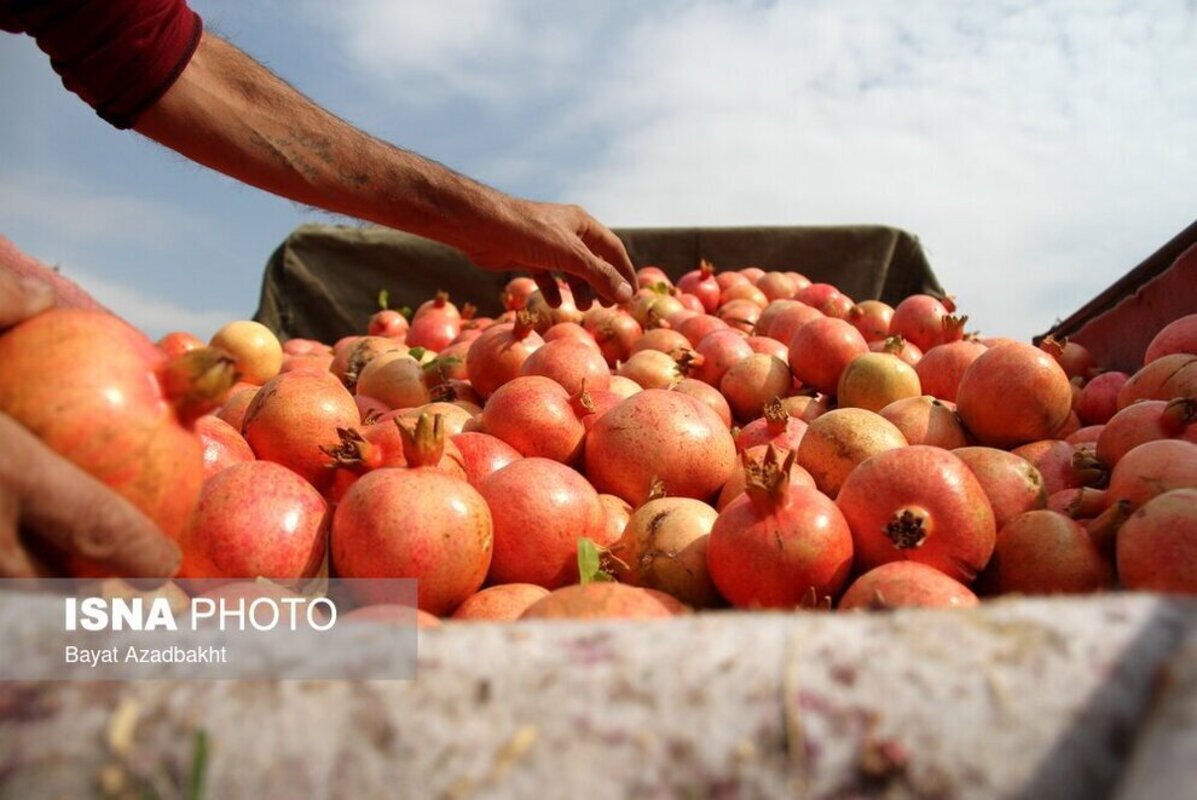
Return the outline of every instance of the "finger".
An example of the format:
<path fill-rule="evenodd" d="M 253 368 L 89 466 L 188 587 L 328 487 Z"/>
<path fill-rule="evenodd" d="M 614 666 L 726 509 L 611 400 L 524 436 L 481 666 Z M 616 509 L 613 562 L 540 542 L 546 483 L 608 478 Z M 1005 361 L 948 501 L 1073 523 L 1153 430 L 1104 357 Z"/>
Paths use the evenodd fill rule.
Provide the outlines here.
<path fill-rule="evenodd" d="M 22 277 L 7 269 L 0 268 L 0 328 L 6 328 L 49 308 L 54 304 L 54 292 L 50 286 L 33 278 Z"/>
<path fill-rule="evenodd" d="M 0 456 L 0 481 L 16 498 L 21 523 L 55 550 L 84 558 L 121 577 L 168 578 L 177 570 L 181 557 L 178 546 L 162 534 L 149 518 L 102 483 L 50 449 L 23 427 L 4 415 L 0 415 L 0 438 L 7 444 Z"/>
<path fill-rule="evenodd" d="M 0 578 L 31 578 L 36 576 L 35 566 L 25 549 L 21 546 L 18 533 L 19 504 L 13 492 L 0 488 Z"/>
<path fill-rule="evenodd" d="M 606 263 L 614 267 L 616 271 L 628 284 L 632 291 L 628 296 L 628 300 L 639 287 L 635 269 L 623 243 L 611 230 L 591 218 L 589 223 L 581 233 L 582 240 L 591 251 Z"/>
<path fill-rule="evenodd" d="M 631 286 L 613 266 L 596 256 L 579 241 L 571 254 L 573 258 L 562 266 L 563 271 L 583 279 L 608 303 L 621 303 L 631 299 L 634 293 Z"/>
<path fill-rule="evenodd" d="M 560 290 L 555 277 L 550 272 L 538 271 L 533 273 L 532 277 L 537 284 L 545 300 L 551 307 L 556 308 L 560 306 L 561 302 Z"/>
<path fill-rule="evenodd" d="M 590 309 L 593 303 L 594 297 L 593 291 L 588 283 L 577 277 L 572 275 L 567 275 L 566 280 L 574 300 L 575 307 L 581 311 L 586 311 Z"/>

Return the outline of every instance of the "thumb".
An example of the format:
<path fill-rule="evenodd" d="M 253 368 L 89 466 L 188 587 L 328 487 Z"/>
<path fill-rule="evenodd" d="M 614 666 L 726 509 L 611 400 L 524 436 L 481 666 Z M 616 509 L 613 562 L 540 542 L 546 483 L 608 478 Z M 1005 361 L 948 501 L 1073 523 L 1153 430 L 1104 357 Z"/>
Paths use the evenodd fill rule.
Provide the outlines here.
<path fill-rule="evenodd" d="M 6 269 L 0 269 L 0 328 L 5 328 L 52 307 L 54 303 L 54 291 L 49 285 L 33 278 L 19 276 L 15 273 Z"/>

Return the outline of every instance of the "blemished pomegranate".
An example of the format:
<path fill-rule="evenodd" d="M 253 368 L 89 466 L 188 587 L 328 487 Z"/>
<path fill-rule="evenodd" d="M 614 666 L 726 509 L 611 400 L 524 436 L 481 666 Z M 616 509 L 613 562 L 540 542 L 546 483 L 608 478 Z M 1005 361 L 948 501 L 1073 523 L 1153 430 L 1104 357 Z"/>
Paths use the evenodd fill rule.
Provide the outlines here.
<path fill-rule="evenodd" d="M 846 520 L 834 502 L 817 490 L 789 484 L 789 469 L 795 456 L 791 451 L 780 464 L 772 448 L 760 463 L 748 462 L 745 493 L 728 504 L 717 516 L 709 537 L 707 554 L 710 574 L 721 595 L 738 608 L 795 608 L 805 601 L 817 603 L 837 597 L 848 578 L 853 562 L 853 539 Z"/>
<path fill-rule="evenodd" d="M 1023 445 L 1011 451 L 1035 465 L 1043 479 L 1046 491 L 1050 495 L 1062 490 L 1084 486 L 1099 487 L 1106 485 L 1110 471 L 1101 464 L 1093 453 L 1093 447 L 1084 445 L 1073 445 L 1059 439 L 1050 439 Z"/>
<path fill-rule="evenodd" d="M 994 448 L 979 446 L 956 448 L 952 452 L 965 463 L 981 485 L 994 513 L 996 526 L 1000 528 L 1013 518 L 1027 511 L 1045 508 L 1048 496 L 1043 478 L 1036 467 L 1025 459 L 1006 451 Z"/>
<path fill-rule="evenodd" d="M 867 570 L 894 560 L 912 560 L 927 564 L 964 583 L 970 583 L 988 562 L 994 547 L 996 528 L 993 511 L 982 487 L 962 460 L 942 448 L 914 445 L 882 452 L 864 461 L 848 475 L 835 500 L 851 529 L 859 568 Z"/>
<path fill-rule="evenodd" d="M 1120 389 L 1117 402 L 1120 409 L 1125 408 L 1135 402 L 1142 400 L 1169 400 L 1180 397 L 1187 398 L 1197 398 L 1197 355 L 1182 353 L 1162 356 L 1148 364 L 1134 374 Z"/>
<path fill-rule="evenodd" d="M 414 357 L 398 352 L 387 352 L 376 356 L 363 367 L 356 383 L 356 392 L 375 399 L 393 409 L 405 409 L 423 405 L 431 401 L 431 387 L 435 374 Z"/>
<path fill-rule="evenodd" d="M 622 582 L 666 592 L 691 608 L 711 608 L 722 604 L 722 599 L 709 574 L 707 556 L 709 535 L 718 515 L 716 510 L 704 502 L 690 498 L 663 497 L 651 499 L 632 513 L 620 539 L 610 547 L 610 556 L 615 565 L 615 574 Z"/>
<path fill-rule="evenodd" d="M 752 332 L 760 316 L 762 307 L 751 300 L 745 299 L 734 299 L 722 304 L 716 312 L 717 316 L 723 320 L 732 328 L 748 333 Z"/>
<path fill-rule="evenodd" d="M 798 449 L 798 462 L 814 479 L 819 489 L 830 497 L 835 497 L 844 481 L 856 466 L 871 456 L 883 451 L 907 446 L 907 442 L 898 428 L 875 412 L 851 408 L 830 410 L 809 423 Z"/>
<path fill-rule="evenodd" d="M 460 621 L 481 621 L 508 622 L 517 620 L 532 604 L 549 595 L 549 590 L 532 584 L 520 583 L 510 583 L 497 585 L 482 589 L 469 597 L 453 612 L 452 619 Z"/>
<path fill-rule="evenodd" d="M 1109 503 L 1108 496 L 1106 490 L 1082 486 L 1077 488 L 1065 489 L 1051 494 L 1048 498 L 1046 508 L 1069 517 L 1070 519 L 1087 520 L 1095 518 L 1105 510 Z"/>
<path fill-rule="evenodd" d="M 261 577 L 285 583 L 314 577 L 324 563 L 330 517 L 327 503 L 311 484 L 289 469 L 268 461 L 254 461 L 231 466 L 205 482 L 194 517 L 179 542 L 184 556 L 179 575 L 186 578 L 231 578 L 254 579 Z"/>
<path fill-rule="evenodd" d="M 524 620 L 533 619 L 668 619 L 690 610 L 667 594 L 650 589 L 635 587 L 613 582 L 597 582 L 571 585 L 557 589 L 528 608 L 520 618 Z"/>
<path fill-rule="evenodd" d="M 937 569 L 915 561 L 892 561 L 865 572 L 852 583 L 844 593 L 838 605 L 839 610 L 846 611 L 858 609 L 883 610 L 910 607 L 949 608 L 970 608 L 979 605 L 979 599 L 971 589 Z"/>
<path fill-rule="evenodd" d="M 242 433 L 258 459 L 279 463 L 294 471 L 323 493 L 331 484 L 333 460 L 326 451 L 342 443 L 337 430 L 357 427 L 360 415 L 351 395 L 331 374 L 292 372 L 278 375 L 265 383 L 246 411 Z"/>
<path fill-rule="evenodd" d="M 464 480 L 431 468 L 385 468 L 375 470 L 357 480 L 338 504 L 333 518 L 330 544 L 331 568 L 336 575 L 346 578 L 414 578 L 418 580 L 418 605 L 421 610 L 440 616 L 447 615 L 481 587 L 491 563 L 493 539 L 492 517 L 486 500 Z M 389 598 L 383 589 L 368 596 L 374 602 L 386 602 Z"/>
<path fill-rule="evenodd" d="M 593 324 L 588 322 L 587 328 L 592 334 L 610 368 L 630 357 L 632 347 L 643 334 L 643 328 L 631 315 L 620 309 L 611 310 L 598 308 L 603 312 Z"/>
<path fill-rule="evenodd" d="M 618 376 L 630 379 L 645 389 L 669 389 L 685 376 L 680 363 L 667 354 L 656 350 L 642 350 L 631 355 L 627 361 L 620 365 L 616 372 Z"/>
<path fill-rule="evenodd" d="M 1144 443 L 1128 451 L 1114 466 L 1110 476 L 1107 492 L 1110 502 L 1127 501 L 1132 511 L 1156 496 L 1170 490 L 1184 488 L 1197 488 L 1197 444 L 1179 439 L 1163 439 Z"/>
<path fill-rule="evenodd" d="M 1117 571 L 1121 582 L 1127 589 L 1149 591 L 1197 594 L 1197 489 L 1187 488 L 1171 490 L 1152 498 L 1127 519 L 1118 532 L 1116 542 Z"/>
<path fill-rule="evenodd" d="M 205 347 L 171 360 L 144 335 L 109 313 L 77 309 L 54 309 L 25 320 L 0 336 L 0 411 L 22 424 L 53 449 L 119 493 L 147 515 L 168 537 L 179 538 L 197 502 L 203 477 L 202 443 L 190 427 L 194 419 L 217 405 L 232 383 L 232 364 L 227 356 Z M 48 365 L 52 365 L 53 379 L 47 379 Z"/>
<path fill-rule="evenodd" d="M 606 512 L 596 490 L 577 472 L 555 461 L 533 457 L 518 460 L 488 476 L 477 487 L 491 509 L 494 522 L 494 556 L 489 575 L 490 583 L 530 583 L 553 589 L 578 581 L 577 549 L 579 539 L 601 540 L 605 534 Z"/>
<path fill-rule="evenodd" d="M 1083 527 L 1071 518 L 1051 510 L 1044 509 L 1026 512 L 1010 521 L 999 530 L 992 558 L 980 582 L 988 592 L 1031 594 L 1090 593 L 1110 588 L 1113 581 L 1112 564 L 1099 551 L 1097 546 Z"/>
<path fill-rule="evenodd" d="M 1012 342 L 992 347 L 975 359 L 962 377 L 957 394 L 957 408 L 965 425 L 982 445 L 1009 448 L 1037 440 L 1052 438 L 1068 418 L 1072 405 L 1072 388 L 1064 371 L 1050 355 L 1030 345 Z"/>
<path fill-rule="evenodd" d="M 943 401 L 928 395 L 897 400 L 879 410 L 879 414 L 897 427 L 909 444 L 923 444 L 951 450 L 969 445 L 968 436 L 955 410 Z"/>
<path fill-rule="evenodd" d="M 585 474 L 600 492 L 614 494 L 637 507 L 644 502 L 655 480 L 661 479 L 668 495 L 706 499 L 712 497 L 727 480 L 736 465 L 734 440 L 717 414 L 700 401 L 678 392 L 659 390 L 643 390 L 609 410 L 594 424 L 586 438 L 584 458 Z"/>

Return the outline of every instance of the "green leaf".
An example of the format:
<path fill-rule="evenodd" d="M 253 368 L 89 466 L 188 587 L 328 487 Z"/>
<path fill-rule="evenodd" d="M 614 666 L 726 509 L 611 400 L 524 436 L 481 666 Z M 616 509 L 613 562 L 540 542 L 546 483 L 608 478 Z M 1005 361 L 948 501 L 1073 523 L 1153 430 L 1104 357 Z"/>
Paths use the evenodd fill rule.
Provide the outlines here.
<path fill-rule="evenodd" d="M 387 289 L 383 289 L 379 291 L 378 300 L 378 304 L 381 310 L 388 310 L 389 306 L 388 307 L 389 293 Z"/>
<path fill-rule="evenodd" d="M 578 566 L 581 585 L 596 582 L 610 582 L 614 580 L 612 576 L 605 572 L 602 567 L 600 550 L 596 544 L 588 538 L 581 538 L 578 542 Z"/>
<path fill-rule="evenodd" d="M 397 310 L 406 319 L 410 321 L 412 317 L 413 313 L 412 309 L 408 306 L 404 306 Z"/>
<path fill-rule="evenodd" d="M 424 347 L 417 346 L 409 349 L 408 355 L 419 362 L 424 356 L 427 351 Z"/>
<path fill-rule="evenodd" d="M 204 792 L 204 779 L 206 770 L 208 754 L 208 736 L 205 730 L 200 729 L 195 732 L 193 743 L 193 749 L 191 771 L 189 777 L 187 796 L 188 800 L 203 800 Z"/>

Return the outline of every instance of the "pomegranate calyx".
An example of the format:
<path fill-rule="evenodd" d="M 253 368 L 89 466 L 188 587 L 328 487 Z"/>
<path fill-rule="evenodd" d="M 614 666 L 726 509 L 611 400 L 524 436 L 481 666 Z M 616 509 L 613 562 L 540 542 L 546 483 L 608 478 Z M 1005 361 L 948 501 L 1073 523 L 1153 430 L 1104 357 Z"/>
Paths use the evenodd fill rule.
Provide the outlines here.
<path fill-rule="evenodd" d="M 967 315 L 950 315 L 943 318 L 942 325 L 942 335 L 941 339 L 942 343 L 948 343 L 962 340 L 964 337 L 964 328 L 969 318 Z"/>
<path fill-rule="evenodd" d="M 169 359 L 159 370 L 159 380 L 165 397 L 175 408 L 180 421 L 186 425 L 218 407 L 223 403 L 236 379 L 235 360 L 225 351 L 215 347 L 200 347 Z"/>
<path fill-rule="evenodd" d="M 515 340 L 524 340 L 536 328 L 538 320 L 538 316 L 525 308 L 516 312 L 516 317 L 513 328 L 512 335 Z"/>
<path fill-rule="evenodd" d="M 701 367 L 705 360 L 703 355 L 692 349 L 684 348 L 675 358 L 679 373 L 684 377 L 690 377 Z"/>
<path fill-rule="evenodd" d="M 763 515 L 767 515 L 788 505 L 789 497 L 790 474 L 796 457 L 796 451 L 788 451 L 783 462 L 779 463 L 778 450 L 770 444 L 760 462 L 754 461 L 744 452 L 740 452 L 745 476 L 745 492 L 758 512 Z"/>
<path fill-rule="evenodd" d="M 668 496 L 667 488 L 664 482 L 661 478 L 654 476 L 651 481 L 648 493 L 645 502 L 664 498 Z"/>
<path fill-rule="evenodd" d="M 443 415 L 424 412 L 419 415 L 413 430 L 403 425 L 397 416 L 394 420 L 402 440 L 405 459 L 410 468 L 437 466 L 443 457 L 445 440 Z"/>
<path fill-rule="evenodd" d="M 883 352 L 893 355 L 899 355 L 905 346 L 906 340 L 901 334 L 893 334 L 885 339 L 882 348 Z"/>
<path fill-rule="evenodd" d="M 780 397 L 776 397 L 766 402 L 763 408 L 763 414 L 768 431 L 773 437 L 786 432 L 788 425 L 789 415 Z"/>
<path fill-rule="evenodd" d="M 337 427 L 336 432 L 339 438 L 339 443 L 333 447 L 322 445 L 318 448 L 333 460 L 327 465 L 331 468 L 370 468 L 375 449 L 356 429 Z"/>
<path fill-rule="evenodd" d="M 460 318 L 464 321 L 471 320 L 476 316 L 478 309 L 473 303 L 466 302 L 462 307 L 460 311 Z"/>
<path fill-rule="evenodd" d="M 1111 504 L 1088 525 L 1087 531 L 1091 539 L 1100 552 L 1108 557 L 1112 557 L 1115 551 L 1115 545 L 1118 531 L 1130 516 L 1131 506 L 1129 500 L 1121 499 Z"/>
<path fill-rule="evenodd" d="M 1072 456 L 1071 466 L 1083 486 L 1100 489 L 1108 485 L 1110 474 L 1109 469 L 1097 459 L 1096 455 L 1092 451 L 1085 449 L 1077 449 Z"/>
<path fill-rule="evenodd" d="M 1067 338 L 1058 339 L 1052 335 L 1048 335 L 1039 343 L 1039 349 L 1052 356 L 1055 360 L 1059 361 L 1062 357 L 1067 343 Z"/>
<path fill-rule="evenodd" d="M 899 550 L 916 549 L 920 547 L 925 543 L 927 536 L 924 513 L 916 513 L 916 510 L 907 508 L 895 513 L 891 520 L 885 525 L 884 532 L 893 543 L 894 547 Z"/>
<path fill-rule="evenodd" d="M 1179 436 L 1189 424 L 1197 420 L 1197 399 L 1182 397 L 1172 399 L 1167 403 L 1160 417 L 1160 425 L 1173 436 Z"/>
<path fill-rule="evenodd" d="M 716 270 L 715 265 L 711 262 L 704 258 L 701 258 L 699 264 L 699 269 L 702 279 L 708 278 L 714 275 Z"/>

